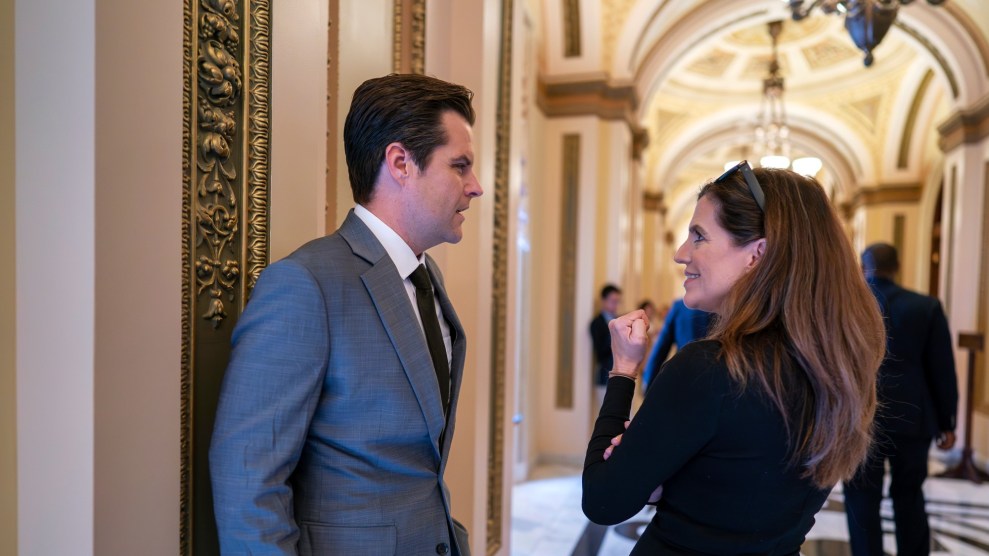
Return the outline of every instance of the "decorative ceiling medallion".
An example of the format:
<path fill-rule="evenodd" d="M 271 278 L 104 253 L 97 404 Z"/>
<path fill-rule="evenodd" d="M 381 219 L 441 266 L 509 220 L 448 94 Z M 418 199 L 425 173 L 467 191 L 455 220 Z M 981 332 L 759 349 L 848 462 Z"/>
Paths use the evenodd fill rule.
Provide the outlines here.
<path fill-rule="evenodd" d="M 857 59 L 859 55 L 858 51 L 849 45 L 844 41 L 840 41 L 833 37 L 827 37 L 823 40 L 800 50 L 806 60 L 809 67 L 814 70 L 826 68 L 851 59 Z"/>
<path fill-rule="evenodd" d="M 737 56 L 733 53 L 717 49 L 706 53 L 692 62 L 686 69 L 686 71 L 710 77 L 722 77 L 731 63 Z"/>
<path fill-rule="evenodd" d="M 617 38 L 621 31 L 630 13 L 637 0 L 602 0 L 601 5 L 602 15 L 601 13 L 603 52 L 603 59 L 606 66 L 610 66 L 612 62 Z"/>
<path fill-rule="evenodd" d="M 875 132 L 880 112 L 883 96 L 877 94 L 876 96 L 847 103 L 844 106 L 847 112 L 852 116 L 855 121 L 865 128 L 871 133 Z"/>

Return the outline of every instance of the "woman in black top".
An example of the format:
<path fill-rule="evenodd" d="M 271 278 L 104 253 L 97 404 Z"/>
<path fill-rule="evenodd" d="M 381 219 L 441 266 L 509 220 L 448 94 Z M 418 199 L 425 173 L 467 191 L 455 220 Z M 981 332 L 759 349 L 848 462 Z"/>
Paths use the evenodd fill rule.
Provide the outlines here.
<path fill-rule="evenodd" d="M 640 310 L 611 321 L 614 362 L 601 411 L 588 447 L 583 478 L 583 511 L 594 523 L 615 524 L 631 518 L 647 503 L 656 503 L 657 512 L 631 554 L 796 554 L 835 482 L 850 476 L 867 454 L 876 404 L 874 379 L 885 348 L 881 315 L 857 265 L 853 251 L 823 189 L 814 180 L 786 170 L 751 169 L 744 161 L 701 189 L 687 238 L 674 259 L 685 266 L 685 305 L 719 315 L 708 338 L 686 346 L 660 370 L 638 413 L 625 430 L 635 386 L 636 366 L 643 357 L 648 323 Z"/>

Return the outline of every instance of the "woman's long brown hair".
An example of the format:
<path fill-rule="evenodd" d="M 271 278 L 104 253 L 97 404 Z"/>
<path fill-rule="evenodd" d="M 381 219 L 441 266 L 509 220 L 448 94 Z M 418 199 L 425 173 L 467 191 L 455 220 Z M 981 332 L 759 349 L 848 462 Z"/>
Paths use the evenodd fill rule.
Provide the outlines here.
<path fill-rule="evenodd" d="M 754 174 L 765 192 L 765 214 L 758 208 L 740 172 L 721 182 L 706 184 L 699 193 L 716 204 L 719 222 L 740 246 L 765 236 L 767 245 L 759 262 L 733 285 L 711 337 L 719 341 L 730 374 L 743 388 L 751 381 L 763 390 L 780 411 L 793 442 L 792 451 L 793 463 L 804 466 L 804 475 L 823 488 L 829 488 L 840 480 L 850 478 L 867 454 L 872 438 L 872 425 L 876 409 L 876 375 L 885 351 L 885 330 L 877 302 L 867 286 L 850 243 L 822 187 L 816 181 L 787 170 L 754 169 Z M 798 369 L 787 363 L 796 359 Z"/>

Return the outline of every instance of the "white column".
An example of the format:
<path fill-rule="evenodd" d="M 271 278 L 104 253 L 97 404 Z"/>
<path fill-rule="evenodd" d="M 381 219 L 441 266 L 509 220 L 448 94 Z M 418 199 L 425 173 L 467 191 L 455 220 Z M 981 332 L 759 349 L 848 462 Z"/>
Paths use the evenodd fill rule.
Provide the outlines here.
<path fill-rule="evenodd" d="M 15 2 L 16 58 L 15 99 L 17 110 L 16 147 L 17 419 L 18 511 L 18 540 L 20 556 L 59 554 L 92 555 L 94 548 L 94 415 L 95 225 L 95 67 L 96 57 L 95 0 L 22 0 Z M 136 68 L 118 68 L 123 74 Z"/>
<path fill-rule="evenodd" d="M 486 554 L 491 376 L 492 241 L 494 206 L 495 142 L 501 14 L 501 2 L 497 0 L 428 0 L 427 5 L 425 74 L 464 85 L 476 93 L 473 102 L 477 117 L 474 127 L 475 168 L 485 194 L 472 202 L 464 228 L 464 239 L 456 245 L 445 245 L 429 250 L 443 270 L 447 287 L 468 335 L 468 349 L 464 380 L 459 401 L 455 436 L 446 476 L 451 492 L 453 513 L 467 526 L 470 534 L 472 554 Z M 511 483 L 506 483 L 502 496 L 502 530 L 500 554 L 508 554 L 510 504 L 507 490 Z M 504 452 L 504 465 L 511 467 L 511 454 Z M 509 414 L 511 405 L 506 398 L 506 409 Z M 506 437 L 510 437 L 511 429 L 505 428 Z"/>
<path fill-rule="evenodd" d="M 951 329 L 957 370 L 959 377 L 959 404 L 957 436 L 964 439 L 964 422 L 966 410 L 968 352 L 958 348 L 958 333 L 977 331 L 979 289 L 981 281 L 985 279 L 981 274 L 982 251 L 989 246 L 983 245 L 985 179 L 986 148 L 979 144 L 963 144 L 945 155 L 945 169 L 944 224 L 946 232 L 942 237 L 943 245 L 942 252 L 950 256 L 942 266 L 942 283 L 946 284 L 942 296 Z M 984 436 L 985 423 L 973 422 L 973 447 L 985 459 L 987 446 Z"/>

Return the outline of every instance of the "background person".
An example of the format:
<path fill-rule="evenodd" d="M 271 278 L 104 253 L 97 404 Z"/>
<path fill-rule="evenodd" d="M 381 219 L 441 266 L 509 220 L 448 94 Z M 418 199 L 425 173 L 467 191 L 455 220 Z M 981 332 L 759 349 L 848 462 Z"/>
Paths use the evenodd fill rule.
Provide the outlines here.
<path fill-rule="evenodd" d="M 928 453 L 933 438 L 939 449 L 948 450 L 954 446 L 958 391 L 951 337 L 946 318 L 938 299 L 904 289 L 893 282 L 899 267 L 897 250 L 891 244 L 879 243 L 869 246 L 862 254 L 862 267 L 869 284 L 882 309 L 887 325 L 887 354 L 879 371 L 878 396 L 880 407 L 876 420 L 877 440 L 866 462 L 853 479 L 844 484 L 845 505 L 852 553 L 856 556 L 883 556 L 883 534 L 880 513 L 885 462 L 889 462 L 891 478 L 889 493 L 892 500 L 898 556 L 927 555 L 931 550 L 930 532 L 922 487 L 928 473 Z"/>
<path fill-rule="evenodd" d="M 642 375 L 643 391 L 647 390 L 659 369 L 667 359 L 674 344 L 679 349 L 693 341 L 707 336 L 711 320 L 711 313 L 687 307 L 681 299 L 676 299 L 667 313 L 657 340 L 647 352 L 649 356 L 646 360 Z"/>
<path fill-rule="evenodd" d="M 591 322 L 589 326 L 589 332 L 591 336 L 594 355 L 594 386 L 596 407 L 600 407 L 603 400 L 605 387 L 612 364 L 611 340 L 608 323 L 617 316 L 622 298 L 622 291 L 618 286 L 609 283 L 604 286 L 600 293 L 600 312 Z"/>

